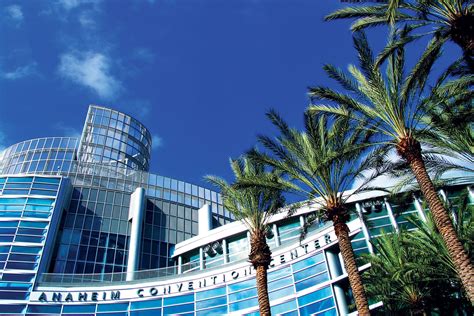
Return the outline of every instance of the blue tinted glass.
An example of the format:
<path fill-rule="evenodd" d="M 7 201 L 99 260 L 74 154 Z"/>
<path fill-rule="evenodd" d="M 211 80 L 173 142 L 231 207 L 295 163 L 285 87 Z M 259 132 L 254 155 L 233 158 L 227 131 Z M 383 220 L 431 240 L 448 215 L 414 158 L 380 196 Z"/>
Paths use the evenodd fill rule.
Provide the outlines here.
<path fill-rule="evenodd" d="M 256 286 L 256 280 L 254 279 L 249 279 L 249 280 L 228 285 L 229 291 L 230 292 L 232 292 Z"/>
<path fill-rule="evenodd" d="M 198 292 L 194 293 L 196 294 L 196 300 L 199 300 L 214 297 L 214 296 L 225 295 L 226 293 L 226 289 L 225 287 L 222 287 L 218 288 L 210 290 Z"/>
<path fill-rule="evenodd" d="M 324 260 L 324 256 L 322 252 L 319 253 L 313 256 L 293 264 L 293 270 L 296 271 L 304 268 L 314 264 L 320 262 Z"/>
<path fill-rule="evenodd" d="M 16 229 L 18 228 L 0 228 L 0 234 L 5 234 L 12 235 L 16 233 Z"/>
<path fill-rule="evenodd" d="M 0 222 L 0 227 L 17 227 L 18 223 L 18 221 L 4 221 Z"/>
<path fill-rule="evenodd" d="M 223 315 L 227 314 L 227 306 L 223 306 L 219 307 L 206 310 L 196 312 L 196 316 L 208 316 L 219 315 Z"/>
<path fill-rule="evenodd" d="M 7 268 L 12 269 L 20 269 L 29 270 L 33 270 L 36 268 L 36 264 L 34 263 L 30 263 L 12 262 L 8 262 L 6 266 Z"/>
<path fill-rule="evenodd" d="M 47 205 L 51 206 L 54 202 L 54 200 L 52 199 L 47 199 L 33 198 L 29 198 L 28 200 L 28 204 L 46 205 Z"/>
<path fill-rule="evenodd" d="M 23 217 L 41 218 L 48 218 L 50 215 L 50 213 L 44 212 L 30 211 L 26 211 L 23 213 Z"/>
<path fill-rule="evenodd" d="M 35 183 L 36 182 L 53 183 L 58 184 L 60 180 L 59 178 L 50 178 L 36 177 L 35 179 Z"/>
<path fill-rule="evenodd" d="M 31 284 L 29 283 L 8 282 L 7 282 L 0 282 L 0 288 L 2 291 L 9 290 L 18 290 L 20 291 L 25 290 L 25 291 L 29 289 L 31 286 Z"/>
<path fill-rule="evenodd" d="M 51 211 L 52 207 L 51 206 L 37 205 L 29 205 L 29 204 L 25 206 L 25 210 L 40 211 L 48 212 Z"/>
<path fill-rule="evenodd" d="M 26 306 L 27 305 L 19 305 L 10 304 L 6 305 L 0 305 L 0 308 L 3 313 L 24 313 Z"/>
<path fill-rule="evenodd" d="M 31 177 L 9 177 L 7 183 L 16 182 L 14 183 L 23 182 L 21 183 L 26 182 L 32 182 L 33 180 L 33 178 Z"/>
<path fill-rule="evenodd" d="M 161 315 L 161 309 L 159 308 L 155 309 L 150 309 L 138 311 L 131 311 L 130 314 L 132 316 L 156 316 Z"/>
<path fill-rule="evenodd" d="M 161 298 L 157 299 L 156 299 L 145 301 L 131 302 L 131 310 L 139 309 L 156 307 L 160 307 L 162 306 L 162 302 Z"/>
<path fill-rule="evenodd" d="M 93 305 L 64 305 L 63 310 L 64 313 L 71 313 L 90 312 L 95 312 L 96 305 L 95 304 Z"/>
<path fill-rule="evenodd" d="M 16 242 L 26 242 L 37 243 L 41 243 L 43 238 L 44 237 L 27 236 L 23 236 L 17 235 L 15 239 Z"/>
<path fill-rule="evenodd" d="M 304 270 L 302 270 L 294 274 L 295 281 L 298 281 L 317 274 L 326 270 L 326 266 L 324 262 Z"/>
<path fill-rule="evenodd" d="M 29 305 L 27 309 L 27 312 L 32 313 L 60 313 L 61 311 L 61 305 Z"/>
<path fill-rule="evenodd" d="M 27 195 L 29 192 L 29 190 L 12 189 L 4 189 L 3 192 L 3 194 L 16 195 Z"/>
<path fill-rule="evenodd" d="M 23 221 L 20 223 L 20 227 L 35 228 L 47 228 L 45 227 L 49 224 L 46 222 L 39 222 L 27 221 Z"/>
<path fill-rule="evenodd" d="M 292 311 L 294 312 L 290 312 L 279 315 L 280 316 L 299 316 L 298 311 Z"/>
<path fill-rule="evenodd" d="M 311 315 L 319 311 L 321 311 L 325 310 L 334 306 L 334 301 L 332 297 L 327 299 L 326 299 L 306 306 L 302 308 L 300 308 L 300 315 L 302 316 Z"/>
<path fill-rule="evenodd" d="M 295 299 L 293 300 L 288 302 L 274 306 L 271 309 L 271 313 L 274 314 L 279 314 L 293 310 L 294 310 L 297 308 Z"/>
<path fill-rule="evenodd" d="M 310 278 L 295 284 L 296 290 L 299 291 L 307 288 L 321 283 L 328 280 L 329 279 L 328 276 L 327 272 L 326 272 L 314 277 L 312 277 Z"/>
<path fill-rule="evenodd" d="M 97 312 L 96 315 L 105 316 L 128 316 L 128 313 L 126 312 L 114 312 L 110 313 L 110 312 L 105 313 L 103 312 L 101 313 Z"/>
<path fill-rule="evenodd" d="M 2 280 L 7 281 L 20 281 L 29 282 L 34 278 L 35 274 L 14 274 L 4 273 L 2 277 Z"/>
<path fill-rule="evenodd" d="M 236 303 L 229 304 L 229 311 L 232 312 L 246 308 L 247 308 L 258 305 L 258 300 L 257 298 L 253 298 L 248 300 L 238 302 Z"/>
<path fill-rule="evenodd" d="M 121 303 L 119 304 L 98 304 L 97 309 L 97 311 L 126 311 L 128 308 L 128 303 Z"/>
<path fill-rule="evenodd" d="M 275 281 L 269 283 L 268 286 L 269 291 L 271 291 L 275 289 L 281 288 L 288 285 L 292 284 L 292 279 L 290 274 L 288 277 Z"/>
<path fill-rule="evenodd" d="M 0 292 L 0 299 L 4 299 L 21 300 L 25 300 L 27 297 L 29 293 L 27 292 L 13 292 L 10 291 L 6 292 Z M 3 309 L 4 306 L 5 305 L 1 305 Z"/>
<path fill-rule="evenodd" d="M 40 256 L 34 255 L 16 254 L 11 254 L 9 258 L 9 260 L 16 261 L 33 262 L 35 262 L 39 257 Z"/>
<path fill-rule="evenodd" d="M 226 296 L 220 296 L 222 297 L 218 297 L 207 300 L 196 302 L 196 309 L 202 309 L 215 306 L 223 305 L 227 303 L 227 301 Z"/>
<path fill-rule="evenodd" d="M 298 298 L 298 302 L 300 306 L 304 306 L 305 305 L 322 299 L 333 295 L 330 287 L 329 286 L 318 290 L 312 293 L 302 296 Z"/>
<path fill-rule="evenodd" d="M 10 246 L 0 246 L 0 253 L 9 253 L 10 249 Z"/>
<path fill-rule="evenodd" d="M 0 236 L 0 242 L 12 242 L 14 237 L 13 235 L 11 236 Z"/>
<path fill-rule="evenodd" d="M 167 305 L 180 304 L 194 301 L 194 295 L 192 294 L 188 295 L 184 295 L 166 298 L 164 298 L 164 305 L 167 306 Z"/>
<path fill-rule="evenodd" d="M 268 282 L 270 282 L 281 277 L 291 275 L 291 269 L 289 265 L 288 267 L 276 270 L 269 273 L 267 278 L 268 280 Z"/>
<path fill-rule="evenodd" d="M 229 294 L 229 302 L 231 302 L 249 298 L 257 295 L 257 291 L 256 288 L 252 288 L 252 289 L 245 290 L 240 292 L 232 293 L 234 294 Z"/>
<path fill-rule="evenodd" d="M 26 198 L 0 198 L 0 204 L 20 204 L 22 205 L 26 202 Z"/>
<path fill-rule="evenodd" d="M 337 314 L 336 309 L 334 308 L 329 310 L 328 310 L 321 313 L 318 313 L 317 316 L 336 316 Z"/>
<path fill-rule="evenodd" d="M 23 253 L 38 254 L 41 250 L 42 249 L 41 247 L 27 246 L 13 246 L 11 252 L 16 253 Z"/>
<path fill-rule="evenodd" d="M 287 296 L 294 294 L 294 291 L 293 286 L 290 286 L 285 288 L 269 293 L 269 297 L 271 301 L 275 299 L 281 298 Z"/>
<path fill-rule="evenodd" d="M 177 314 L 181 314 L 185 312 L 190 312 L 194 311 L 194 304 L 192 303 L 190 304 L 177 305 L 169 307 L 165 307 L 163 310 L 163 315 L 170 315 Z"/>
<path fill-rule="evenodd" d="M 41 195 L 48 196 L 54 196 L 56 195 L 56 191 L 52 191 L 36 189 L 32 189 L 31 192 L 31 194 Z"/>

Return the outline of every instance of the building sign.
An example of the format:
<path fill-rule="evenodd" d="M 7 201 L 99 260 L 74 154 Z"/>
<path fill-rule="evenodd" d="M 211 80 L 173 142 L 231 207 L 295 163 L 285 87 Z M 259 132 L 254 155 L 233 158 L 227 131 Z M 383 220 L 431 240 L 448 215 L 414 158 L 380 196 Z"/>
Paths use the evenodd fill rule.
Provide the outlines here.
<path fill-rule="evenodd" d="M 187 281 L 144 287 L 107 290 L 95 291 L 57 291 L 31 292 L 31 301 L 62 303 L 85 302 L 112 301 L 135 299 L 156 297 L 166 295 L 190 292 L 228 283 L 253 275 L 255 272 L 252 266 L 244 267 L 198 279 Z M 336 239 L 333 231 L 307 243 L 299 245 L 295 248 L 281 254 L 273 255 L 270 268 L 277 267 L 291 262 L 304 255 L 317 251 L 324 246 L 326 246 Z"/>

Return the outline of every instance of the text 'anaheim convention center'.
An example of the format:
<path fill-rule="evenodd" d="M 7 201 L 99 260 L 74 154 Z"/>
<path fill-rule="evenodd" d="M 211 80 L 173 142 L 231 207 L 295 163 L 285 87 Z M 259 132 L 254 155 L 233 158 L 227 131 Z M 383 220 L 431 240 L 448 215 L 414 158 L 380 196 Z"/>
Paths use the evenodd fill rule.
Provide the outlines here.
<path fill-rule="evenodd" d="M 151 136 L 147 128 L 134 118 L 114 110 L 90 105 L 80 140 L 69 137 L 38 138 L 14 144 L 0 153 L 0 314 L 61 315 L 258 315 L 257 292 L 253 269 L 248 261 L 249 241 L 246 229 L 240 222 L 233 222 L 232 217 L 223 207 L 218 193 L 199 186 L 149 173 L 151 146 Z M 342 265 L 335 235 L 331 224 L 314 225 L 304 240 L 300 241 L 300 229 L 313 209 L 303 206 L 290 218 L 284 212 L 272 218 L 267 240 L 274 256 L 268 277 L 272 313 L 284 315 L 345 315 L 355 311 L 346 274 Z M 412 214 L 424 220 L 427 212 L 416 194 L 402 204 L 390 203 L 383 192 L 371 192 L 354 196 L 350 202 L 355 212 L 349 225 L 355 254 L 373 252 L 370 240 L 384 232 L 413 228 L 406 218 Z M 467 185 L 461 183 L 444 189 L 440 193 L 447 200 L 456 198 Z M 383 304 L 375 302 L 371 309 Z M 471 189 L 471 204 L 474 199 Z"/>

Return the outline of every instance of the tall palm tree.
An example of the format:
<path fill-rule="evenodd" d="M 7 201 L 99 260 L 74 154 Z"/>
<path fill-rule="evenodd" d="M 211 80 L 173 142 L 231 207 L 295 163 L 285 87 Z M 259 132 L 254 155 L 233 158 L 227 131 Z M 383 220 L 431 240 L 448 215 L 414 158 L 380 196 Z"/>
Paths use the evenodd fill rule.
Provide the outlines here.
<path fill-rule="evenodd" d="M 326 20 L 345 19 L 356 19 L 351 28 L 352 31 L 359 31 L 366 28 L 376 26 L 383 24 L 403 24 L 408 26 L 410 30 L 420 30 L 417 34 L 404 38 L 404 43 L 414 40 L 422 36 L 431 36 L 435 34 L 439 37 L 439 41 L 441 44 L 449 40 L 455 43 L 462 49 L 464 56 L 469 64 L 471 70 L 473 70 L 474 46 L 474 6 L 472 1 L 466 0 L 387 0 L 386 3 L 378 4 L 352 5 L 338 10 L 326 16 Z"/>
<path fill-rule="evenodd" d="M 338 241 L 344 264 L 354 296 L 357 309 L 360 315 L 370 315 L 369 305 L 356 262 L 349 235 L 349 230 L 347 223 L 350 218 L 349 208 L 344 204 L 351 195 L 368 189 L 366 179 L 362 180 L 362 184 L 350 194 L 346 193 L 352 187 L 354 180 L 362 176 L 361 172 L 365 166 L 357 161 L 367 154 L 365 145 L 369 137 L 369 133 L 351 127 L 347 119 L 332 119 L 325 116 L 317 117 L 308 113 L 304 115 L 305 131 L 300 131 L 290 128 L 275 111 L 271 111 L 266 114 L 273 124 L 278 128 L 280 135 L 274 139 L 266 136 L 259 136 L 259 142 L 268 149 L 270 153 L 262 153 L 254 150 L 248 153 L 249 158 L 264 163 L 281 172 L 282 176 L 278 182 L 259 182 L 258 185 L 280 187 L 287 191 L 302 195 L 310 201 L 319 204 L 319 217 L 325 221 L 332 221 Z"/>
<path fill-rule="evenodd" d="M 239 187 L 234 184 L 228 184 L 224 179 L 213 176 L 206 176 L 206 179 L 220 189 L 223 199 L 223 206 L 234 215 L 235 219 L 243 222 L 247 227 L 250 233 L 250 250 L 249 259 L 256 271 L 256 281 L 260 314 L 263 315 L 271 315 L 267 281 L 267 271 L 271 261 L 271 252 L 266 240 L 268 219 L 279 211 L 280 208 L 284 206 L 285 201 L 283 196 L 278 188 L 261 187 L 255 186 Z M 274 181 L 278 178 L 278 174 L 274 172 L 266 172 L 263 165 L 245 158 L 240 158 L 230 161 L 236 182 L 243 178 L 264 181 Z"/>
<path fill-rule="evenodd" d="M 342 117 L 350 118 L 355 123 L 362 126 L 379 136 L 378 143 L 395 149 L 398 154 L 409 166 L 432 213 L 438 229 L 449 251 L 468 297 L 474 304 L 474 267 L 457 236 L 448 213 L 438 195 L 427 171 L 422 155 L 422 149 L 419 139 L 429 131 L 430 126 L 422 122 L 423 113 L 421 104 L 430 103 L 433 97 L 438 101 L 439 95 L 428 94 L 424 97 L 425 87 L 431 67 L 439 54 L 439 47 L 435 48 L 431 42 L 420 60 L 407 75 L 404 71 L 404 52 L 403 47 L 399 47 L 388 59 L 385 76 L 380 66 L 376 65 L 372 52 L 363 33 L 357 33 L 354 37 L 354 43 L 359 56 L 360 68 L 350 65 L 348 74 L 332 66 L 325 67 L 329 76 L 341 84 L 345 91 L 341 92 L 325 87 L 314 87 L 309 89 L 313 101 L 331 101 L 331 105 L 312 105 L 309 110 L 314 113 L 329 113 Z M 457 89 L 448 90 L 443 98 L 449 99 L 455 97 Z"/>

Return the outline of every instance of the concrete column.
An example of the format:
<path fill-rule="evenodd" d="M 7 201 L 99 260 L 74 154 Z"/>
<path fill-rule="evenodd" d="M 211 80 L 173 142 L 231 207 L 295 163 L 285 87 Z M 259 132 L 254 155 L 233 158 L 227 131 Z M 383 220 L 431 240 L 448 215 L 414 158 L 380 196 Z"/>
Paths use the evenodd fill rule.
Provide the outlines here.
<path fill-rule="evenodd" d="M 339 313 L 339 315 L 348 315 L 349 313 L 348 307 L 345 294 L 344 291 L 340 285 L 334 282 L 333 287 L 334 293 L 336 301 L 336 303 Z"/>
<path fill-rule="evenodd" d="M 201 235 L 211 230 L 212 228 L 212 217 L 211 206 L 208 204 L 204 204 L 198 211 L 198 234 Z"/>
<path fill-rule="evenodd" d="M 425 214 L 422 206 L 421 203 L 418 198 L 414 195 L 413 194 L 414 204 L 416 209 L 420 218 L 421 218 L 423 222 L 425 222 L 427 221 L 426 214 Z"/>
<path fill-rule="evenodd" d="M 178 274 L 182 274 L 182 256 L 178 256 L 177 272 Z"/>
<path fill-rule="evenodd" d="M 226 239 L 223 239 L 221 245 L 223 250 L 224 262 L 224 263 L 228 263 L 229 261 L 228 254 L 227 243 Z"/>
<path fill-rule="evenodd" d="M 390 204 L 387 200 L 388 199 L 384 199 L 385 207 L 386 205 L 388 215 L 391 223 L 393 227 L 394 227 L 397 232 L 399 231 L 398 223 L 397 223 Z"/>
<path fill-rule="evenodd" d="M 138 269 L 140 250 L 141 243 L 142 237 L 143 217 L 145 212 L 146 200 L 145 189 L 140 187 L 139 187 L 131 194 L 129 212 L 129 216 L 128 220 L 132 222 L 131 227 L 130 240 L 128 253 L 127 268 L 127 275 L 126 280 L 129 281 L 134 279 L 134 274 Z"/>
<path fill-rule="evenodd" d="M 279 236 L 278 231 L 277 225 L 275 224 L 273 224 L 272 228 L 275 240 L 276 246 L 277 247 L 279 247 L 281 245 Z"/>
<path fill-rule="evenodd" d="M 203 270 L 205 268 L 204 255 L 203 249 L 201 246 L 199 249 L 199 254 L 200 266 L 200 270 Z"/>
<path fill-rule="evenodd" d="M 370 242 L 370 235 L 367 227 L 363 219 L 362 210 L 362 208 L 359 203 L 356 203 L 356 210 L 361 223 L 361 228 L 366 241 L 367 246 L 370 253 L 374 253 L 373 247 L 371 243 Z"/>
<path fill-rule="evenodd" d="M 342 269 L 342 261 L 340 261 L 338 255 L 333 252 L 328 250 L 329 251 L 325 251 L 329 271 L 331 278 L 332 279 L 333 279 L 343 274 Z"/>

